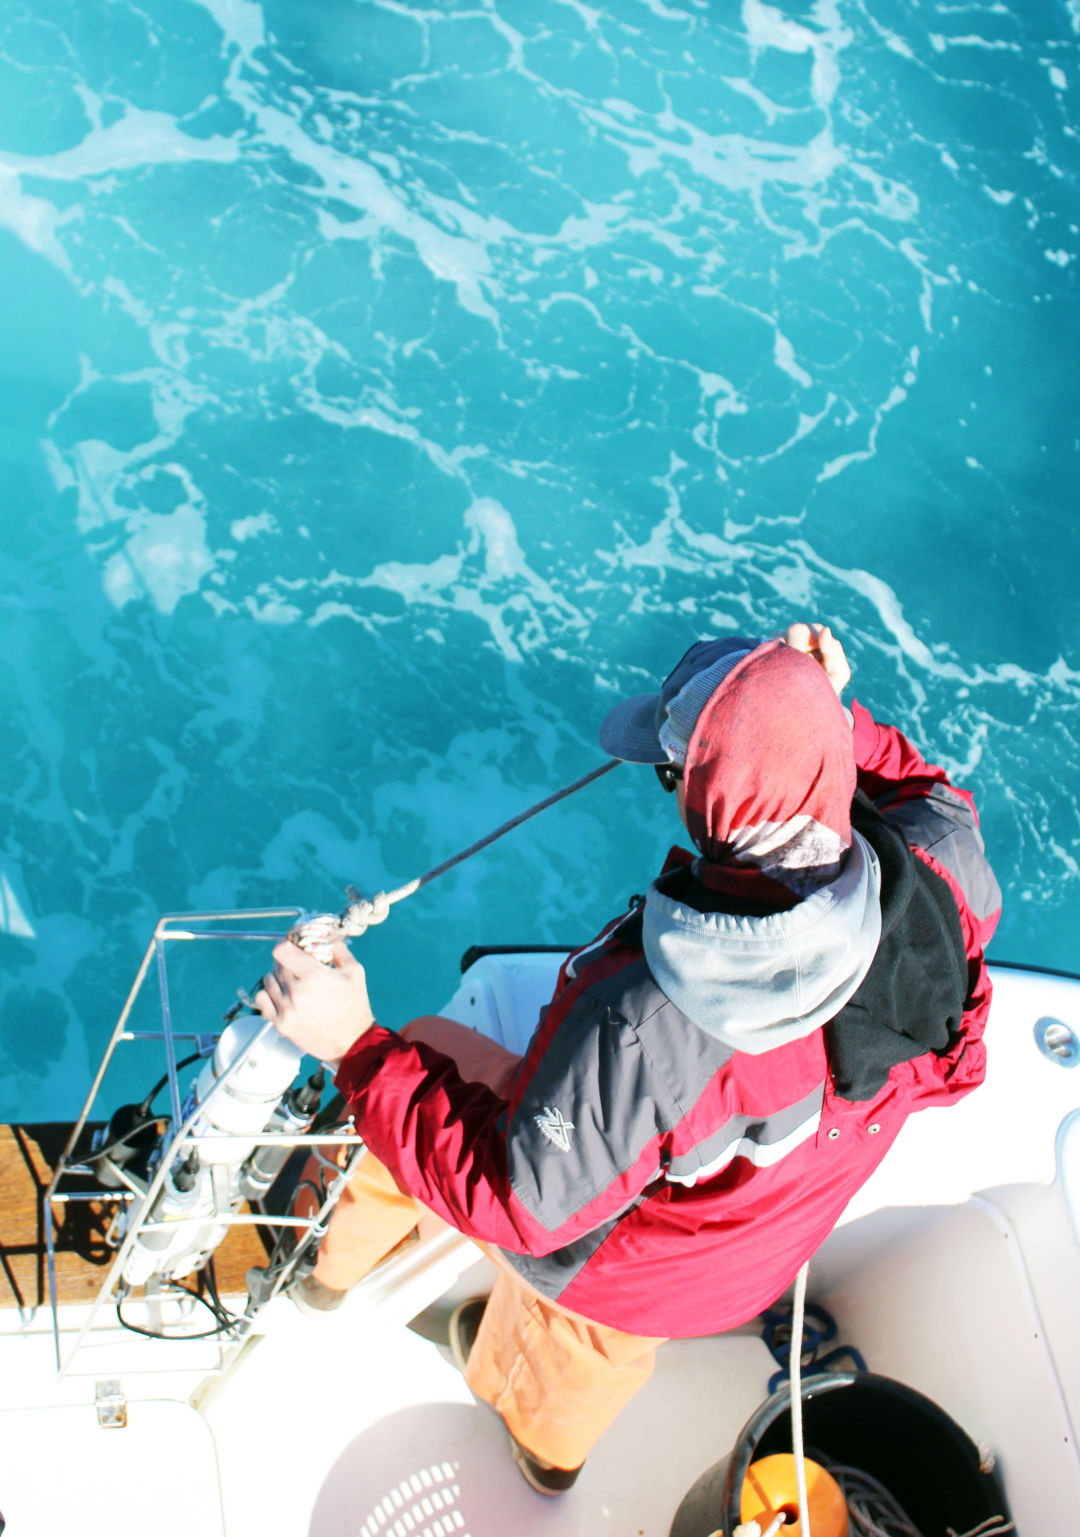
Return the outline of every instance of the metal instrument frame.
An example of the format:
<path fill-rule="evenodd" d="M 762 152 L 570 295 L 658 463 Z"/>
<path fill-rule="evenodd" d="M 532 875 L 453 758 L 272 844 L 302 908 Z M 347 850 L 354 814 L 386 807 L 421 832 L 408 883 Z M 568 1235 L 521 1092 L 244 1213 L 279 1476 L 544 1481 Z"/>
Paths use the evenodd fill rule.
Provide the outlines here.
<path fill-rule="evenodd" d="M 177 1076 L 176 1041 L 195 1041 L 204 1057 L 210 1055 L 220 1033 L 174 1030 L 165 953 L 171 942 L 278 942 L 288 931 L 225 928 L 221 925 L 279 918 L 304 918 L 304 910 L 293 907 L 203 913 L 167 914 L 159 918 L 85 1100 L 43 1198 L 43 1207 L 52 1328 L 58 1380 L 63 1380 L 95 1326 L 102 1308 L 121 1299 L 115 1294 L 128 1256 L 139 1234 L 166 1225 L 173 1231 L 177 1224 L 235 1226 L 248 1225 L 321 1234 L 365 1147 L 356 1131 L 328 1135 L 264 1132 L 239 1139 L 256 1146 L 284 1145 L 289 1147 L 350 1146 L 354 1151 L 328 1189 L 323 1204 L 312 1218 L 212 1211 L 159 1224 L 149 1217 L 169 1170 L 189 1138 L 194 1123 L 274 1026 L 267 1021 L 187 1118 L 182 1120 L 180 1087 Z M 129 1188 L 66 1192 L 58 1188 L 65 1176 L 93 1174 L 91 1167 L 69 1160 L 91 1114 L 110 1063 L 122 1042 L 160 1041 L 165 1058 L 172 1134 L 144 1193 L 121 1169 L 116 1172 Z M 55 1261 L 54 1206 L 80 1201 L 140 1202 L 72 1347 L 63 1355 L 61 1344 Z M 260 1313 L 287 1285 L 305 1246 L 298 1243 L 265 1299 L 239 1317 L 234 1337 L 218 1341 L 217 1374 L 225 1371 L 249 1336 Z M 128 1020 L 154 963 L 156 970 L 162 1029 L 152 1031 L 128 1030 Z M 215 1140 L 230 1134 L 215 1130 Z"/>

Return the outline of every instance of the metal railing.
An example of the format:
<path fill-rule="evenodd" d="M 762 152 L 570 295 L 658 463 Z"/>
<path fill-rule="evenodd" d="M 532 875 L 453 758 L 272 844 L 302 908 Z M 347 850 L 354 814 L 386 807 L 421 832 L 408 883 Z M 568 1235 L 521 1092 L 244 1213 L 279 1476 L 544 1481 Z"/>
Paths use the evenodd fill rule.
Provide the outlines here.
<path fill-rule="evenodd" d="M 124 1301 L 119 1289 L 128 1256 L 140 1236 L 165 1226 L 173 1234 L 181 1224 L 230 1228 L 254 1225 L 279 1235 L 290 1229 L 307 1236 L 277 1268 L 270 1291 L 249 1305 L 218 1345 L 217 1371 L 223 1372 L 251 1332 L 259 1313 L 290 1283 L 297 1265 L 325 1230 L 332 1211 L 365 1148 L 355 1130 L 323 1132 L 267 1132 L 237 1136 L 248 1146 L 351 1147 L 354 1151 L 326 1190 L 322 1204 L 311 1217 L 219 1210 L 215 1198 L 213 1208 L 162 1222 L 152 1221 L 152 1211 L 168 1173 L 188 1143 L 198 1144 L 191 1134 L 196 1122 L 274 1027 L 268 1022 L 256 1033 L 185 1119 L 178 1076 L 176 1042 L 194 1040 L 202 1058 L 211 1055 L 219 1034 L 174 1030 L 166 954 L 172 943 L 227 942 L 276 943 L 284 932 L 219 926 L 303 916 L 297 907 L 167 915 L 159 918 L 88 1093 L 43 1197 L 49 1295 L 58 1378 L 66 1377 L 76 1356 L 96 1328 L 103 1308 Z M 60 1189 L 62 1182 L 72 1177 L 93 1177 L 94 1169 L 71 1156 L 91 1116 L 109 1067 L 120 1045 L 136 1041 L 161 1042 L 170 1104 L 169 1131 L 154 1173 L 144 1187 L 118 1166 L 111 1171 L 128 1188 Z M 62 1351 L 56 1263 L 57 1236 L 54 1207 L 86 1202 L 139 1204 L 130 1217 L 114 1258 L 70 1349 Z M 156 969 L 161 1030 L 130 1030 L 127 1025 L 153 965 Z M 231 1134 L 215 1128 L 213 1135 L 218 1142 Z"/>

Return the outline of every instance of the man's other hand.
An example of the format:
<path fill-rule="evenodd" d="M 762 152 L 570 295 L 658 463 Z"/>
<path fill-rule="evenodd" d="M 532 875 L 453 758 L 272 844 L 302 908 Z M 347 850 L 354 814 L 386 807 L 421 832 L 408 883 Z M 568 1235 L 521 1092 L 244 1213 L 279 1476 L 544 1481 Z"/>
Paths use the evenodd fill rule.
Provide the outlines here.
<path fill-rule="evenodd" d="M 851 679 L 851 670 L 841 643 L 826 625 L 797 622 L 788 626 L 780 638 L 791 648 L 812 656 L 823 668 L 836 693 L 839 697 Z"/>
<path fill-rule="evenodd" d="M 279 1032 L 307 1053 L 335 1067 L 356 1040 L 375 1023 L 369 1000 L 365 972 L 342 940 L 333 947 L 333 966 L 327 966 L 286 939 L 274 948 L 274 970 L 265 976 L 253 1002 L 265 1019 L 272 1021 Z"/>

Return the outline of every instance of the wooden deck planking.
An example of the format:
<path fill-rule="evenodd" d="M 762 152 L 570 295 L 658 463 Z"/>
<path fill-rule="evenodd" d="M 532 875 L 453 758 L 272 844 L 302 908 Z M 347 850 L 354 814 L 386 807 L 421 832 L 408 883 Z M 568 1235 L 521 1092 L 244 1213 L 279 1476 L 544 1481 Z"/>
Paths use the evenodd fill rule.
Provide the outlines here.
<path fill-rule="evenodd" d="M 71 1130 L 71 1123 L 0 1126 L 0 1307 L 31 1309 L 48 1305 L 49 1294 L 43 1197 Z M 94 1299 L 116 1254 L 103 1240 L 116 1206 L 111 1202 L 76 1202 L 54 1205 L 57 1292 L 61 1303 L 76 1303 Z M 232 1229 L 214 1254 L 218 1288 L 223 1296 L 246 1292 L 245 1273 L 250 1266 L 266 1264 L 266 1252 L 257 1227 L 245 1226 Z M 89 1182 L 71 1177 L 70 1188 L 86 1187 Z M 87 1127 L 87 1140 L 95 1128 Z"/>

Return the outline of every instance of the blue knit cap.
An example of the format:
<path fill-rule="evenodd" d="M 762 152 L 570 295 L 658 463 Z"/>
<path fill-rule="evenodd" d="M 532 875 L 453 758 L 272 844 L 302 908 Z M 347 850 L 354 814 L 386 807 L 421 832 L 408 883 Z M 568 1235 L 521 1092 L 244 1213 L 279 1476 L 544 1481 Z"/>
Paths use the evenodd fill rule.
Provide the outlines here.
<path fill-rule="evenodd" d="M 746 655 L 762 642 L 761 638 L 730 637 L 720 640 L 698 642 L 688 650 L 657 693 L 632 696 L 610 710 L 599 727 L 599 742 L 608 754 L 624 761 L 651 764 L 670 762 L 684 764 L 690 738 L 701 712 L 722 681 Z"/>

